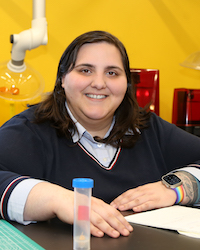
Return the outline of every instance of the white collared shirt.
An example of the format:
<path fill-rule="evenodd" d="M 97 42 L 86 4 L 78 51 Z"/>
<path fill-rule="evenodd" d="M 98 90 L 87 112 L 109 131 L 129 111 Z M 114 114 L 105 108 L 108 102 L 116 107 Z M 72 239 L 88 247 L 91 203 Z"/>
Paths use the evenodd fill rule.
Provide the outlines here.
<path fill-rule="evenodd" d="M 81 143 L 83 147 L 99 161 L 104 167 L 108 167 L 114 156 L 117 150 L 116 148 L 110 145 L 106 145 L 106 144 L 95 141 L 91 134 L 75 119 L 70 110 L 66 102 L 66 107 L 69 114 L 71 118 L 77 127 L 78 133 L 76 131 L 72 138 L 74 143 L 79 142 Z M 105 138 L 109 135 L 113 127 L 115 122 L 115 118 L 114 117 L 112 123 L 104 138 Z"/>

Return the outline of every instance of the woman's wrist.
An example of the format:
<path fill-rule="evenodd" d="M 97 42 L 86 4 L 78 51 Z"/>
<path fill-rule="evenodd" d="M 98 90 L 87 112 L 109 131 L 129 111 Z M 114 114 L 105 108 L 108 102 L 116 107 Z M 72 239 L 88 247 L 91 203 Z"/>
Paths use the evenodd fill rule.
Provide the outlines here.
<path fill-rule="evenodd" d="M 179 171 L 175 173 L 182 181 L 183 184 L 182 184 L 184 192 L 182 202 L 181 200 L 180 204 L 185 205 L 192 205 L 196 203 L 199 195 L 198 185 L 198 181 L 193 175 L 185 171 Z"/>

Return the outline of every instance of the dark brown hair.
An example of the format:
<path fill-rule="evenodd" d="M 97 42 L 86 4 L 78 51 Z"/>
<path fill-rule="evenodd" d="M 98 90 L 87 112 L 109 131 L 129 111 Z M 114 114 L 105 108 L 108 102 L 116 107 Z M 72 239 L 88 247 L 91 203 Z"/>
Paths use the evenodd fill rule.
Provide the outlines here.
<path fill-rule="evenodd" d="M 101 31 L 92 31 L 83 34 L 76 38 L 65 50 L 60 60 L 58 68 L 55 86 L 53 92 L 47 96 L 45 100 L 38 104 L 35 113 L 35 122 L 40 123 L 46 121 L 50 121 L 51 125 L 57 130 L 58 134 L 69 138 L 76 131 L 76 127 L 68 113 L 65 106 L 66 96 L 63 88 L 62 87 L 62 78 L 74 68 L 79 50 L 84 44 L 93 43 L 106 42 L 115 46 L 120 52 L 127 80 L 127 90 L 124 98 L 122 102 L 115 112 L 115 116 L 116 122 L 109 136 L 103 139 L 99 138 L 94 138 L 97 140 L 116 147 L 120 146 L 125 147 L 132 147 L 138 138 L 140 134 L 138 130 L 145 127 L 149 118 L 148 114 L 139 108 L 135 95 L 135 85 L 132 83 L 128 57 L 124 45 L 114 36 L 107 32 Z M 134 132 L 134 136 L 125 135 L 130 131 Z"/>

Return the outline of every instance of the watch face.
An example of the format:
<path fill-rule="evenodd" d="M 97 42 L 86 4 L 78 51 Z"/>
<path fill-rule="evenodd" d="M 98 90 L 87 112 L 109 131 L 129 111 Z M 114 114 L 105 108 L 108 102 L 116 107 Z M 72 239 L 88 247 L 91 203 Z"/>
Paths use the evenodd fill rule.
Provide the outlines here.
<path fill-rule="evenodd" d="M 166 182 L 171 186 L 178 184 L 180 185 L 182 183 L 180 178 L 178 177 L 174 174 L 170 174 L 166 175 L 162 177 L 165 182 Z"/>

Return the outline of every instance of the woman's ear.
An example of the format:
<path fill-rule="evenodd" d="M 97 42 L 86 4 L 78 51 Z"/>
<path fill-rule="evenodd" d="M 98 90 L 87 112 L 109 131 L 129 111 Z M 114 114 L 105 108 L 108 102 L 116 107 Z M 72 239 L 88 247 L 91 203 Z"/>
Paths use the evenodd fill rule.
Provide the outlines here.
<path fill-rule="evenodd" d="M 61 86 L 64 90 L 64 82 L 65 76 L 63 76 L 60 81 L 61 81 Z"/>

